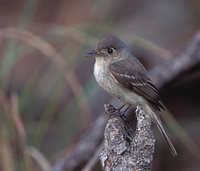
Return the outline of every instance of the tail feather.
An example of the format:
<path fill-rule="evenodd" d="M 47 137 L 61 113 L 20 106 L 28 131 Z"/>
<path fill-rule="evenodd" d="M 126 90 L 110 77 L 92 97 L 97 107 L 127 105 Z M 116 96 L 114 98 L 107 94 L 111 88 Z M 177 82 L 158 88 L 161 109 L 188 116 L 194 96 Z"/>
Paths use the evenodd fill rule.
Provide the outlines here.
<path fill-rule="evenodd" d="M 151 110 L 150 115 L 152 119 L 155 123 L 159 130 L 162 134 L 166 141 L 169 147 L 170 151 L 173 156 L 177 155 L 176 149 L 174 147 L 172 143 L 164 129 L 163 125 L 161 121 L 157 115 L 153 106 L 151 106 L 147 105 L 148 113 L 150 109 L 150 112 Z"/>

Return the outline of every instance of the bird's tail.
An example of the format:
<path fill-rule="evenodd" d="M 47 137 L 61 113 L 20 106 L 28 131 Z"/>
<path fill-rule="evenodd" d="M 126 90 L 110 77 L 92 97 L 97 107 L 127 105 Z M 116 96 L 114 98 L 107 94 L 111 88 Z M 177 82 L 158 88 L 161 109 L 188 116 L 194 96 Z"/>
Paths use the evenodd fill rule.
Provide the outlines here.
<path fill-rule="evenodd" d="M 148 105 L 146 105 L 147 112 L 149 113 L 152 120 L 156 125 L 162 134 L 166 141 L 169 147 L 170 151 L 173 156 L 177 155 L 176 149 L 174 147 L 172 143 L 164 129 L 163 125 L 159 117 L 156 112 L 157 112 L 155 108 L 150 104 Z"/>

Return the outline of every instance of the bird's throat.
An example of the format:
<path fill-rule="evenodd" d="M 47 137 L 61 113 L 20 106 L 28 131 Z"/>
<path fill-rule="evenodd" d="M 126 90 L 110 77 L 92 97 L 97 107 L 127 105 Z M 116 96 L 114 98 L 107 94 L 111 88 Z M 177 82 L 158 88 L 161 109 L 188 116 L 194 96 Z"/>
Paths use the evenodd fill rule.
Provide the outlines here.
<path fill-rule="evenodd" d="M 96 57 L 96 63 L 98 66 L 102 66 L 103 68 L 104 62 L 104 58 L 102 57 Z"/>

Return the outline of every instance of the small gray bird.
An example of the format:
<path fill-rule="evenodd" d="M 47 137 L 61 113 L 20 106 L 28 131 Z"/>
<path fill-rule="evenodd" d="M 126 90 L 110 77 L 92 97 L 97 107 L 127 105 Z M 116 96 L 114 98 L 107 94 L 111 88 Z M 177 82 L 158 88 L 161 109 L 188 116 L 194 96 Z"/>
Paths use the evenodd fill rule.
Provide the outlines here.
<path fill-rule="evenodd" d="M 93 51 L 87 54 L 88 57 L 95 57 L 96 61 L 94 67 L 94 73 L 96 80 L 100 86 L 112 96 L 120 101 L 123 105 L 139 105 L 143 107 L 146 113 L 150 114 L 150 116 L 161 132 L 169 146 L 170 151 L 172 155 L 178 155 L 174 147 L 166 133 L 160 120 L 156 113 L 162 109 L 165 109 L 159 101 L 159 93 L 157 89 L 148 76 L 146 71 L 144 67 L 137 58 L 133 56 L 130 50 L 126 44 L 125 44 L 114 35 L 108 35 L 102 39 L 97 46 L 96 50 Z"/>

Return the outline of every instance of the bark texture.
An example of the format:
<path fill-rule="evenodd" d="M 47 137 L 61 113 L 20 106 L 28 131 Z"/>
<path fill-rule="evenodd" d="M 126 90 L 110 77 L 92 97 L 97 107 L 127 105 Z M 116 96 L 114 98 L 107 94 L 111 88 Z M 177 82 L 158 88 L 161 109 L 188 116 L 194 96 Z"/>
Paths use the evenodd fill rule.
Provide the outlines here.
<path fill-rule="evenodd" d="M 132 139 L 129 133 L 131 128 L 128 127 L 125 120 L 121 117 L 116 115 L 116 110 L 110 105 L 106 105 L 106 111 L 110 117 L 105 128 L 104 139 L 105 137 L 104 150 L 101 152 L 100 157 L 103 169 L 107 171 L 110 170 L 124 171 L 125 170 L 150 171 L 152 167 L 153 155 L 154 151 L 155 141 L 151 127 L 151 120 L 148 114 L 144 113 L 144 112 L 138 105 L 136 110 L 137 124 L 134 137 Z"/>

